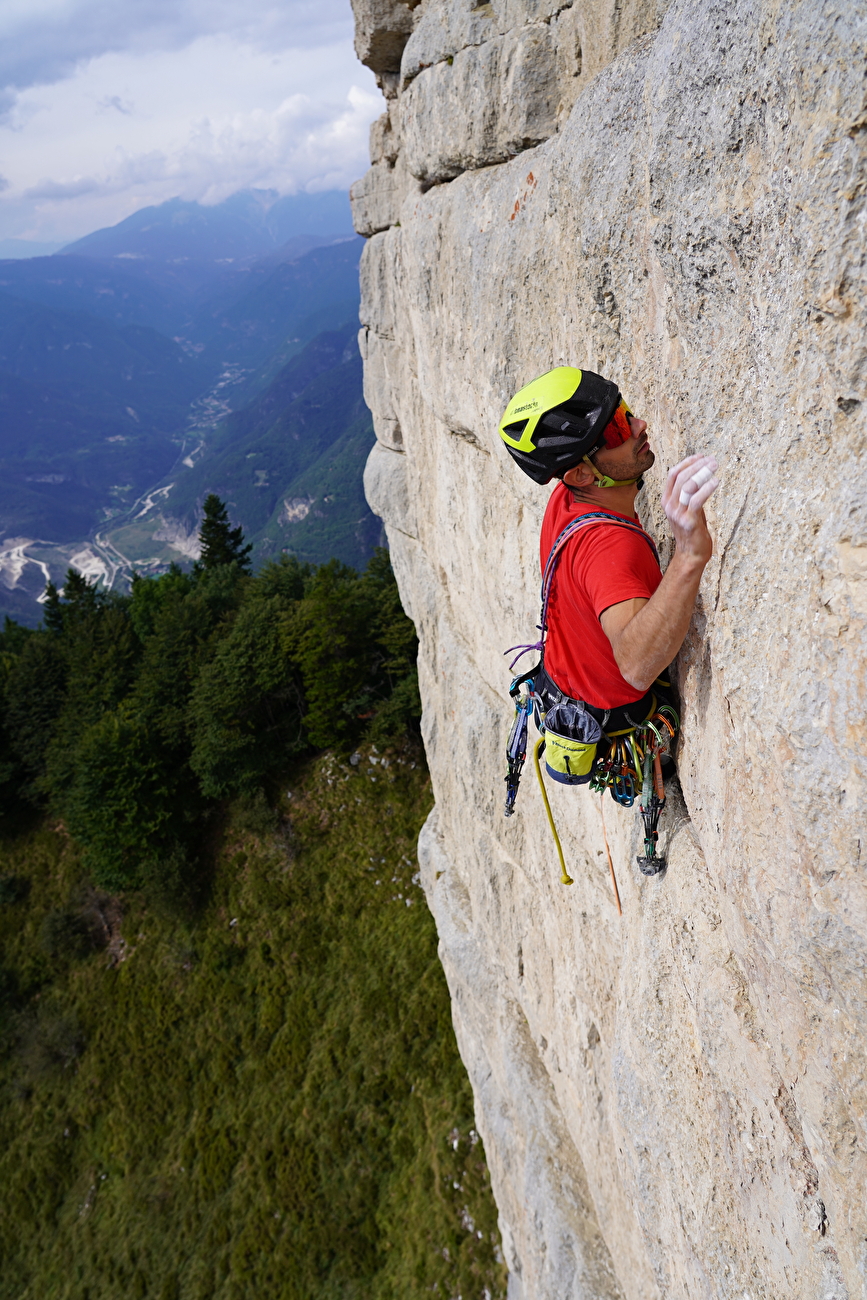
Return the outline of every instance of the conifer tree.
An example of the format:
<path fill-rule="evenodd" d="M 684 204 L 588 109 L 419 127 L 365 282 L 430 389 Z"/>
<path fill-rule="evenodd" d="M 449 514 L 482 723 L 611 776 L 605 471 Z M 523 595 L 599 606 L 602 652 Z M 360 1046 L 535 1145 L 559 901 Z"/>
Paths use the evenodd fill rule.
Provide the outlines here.
<path fill-rule="evenodd" d="M 250 566 L 249 556 L 252 549 L 252 544 L 245 545 L 242 527 L 230 528 L 226 505 L 216 494 L 212 493 L 205 498 L 203 518 L 199 533 L 201 555 L 196 567 L 200 571 L 234 563 L 248 572 Z"/>
<path fill-rule="evenodd" d="M 45 627 L 50 631 L 59 634 L 63 629 L 63 613 L 60 595 L 55 584 L 49 579 L 44 593 L 43 620 Z"/>

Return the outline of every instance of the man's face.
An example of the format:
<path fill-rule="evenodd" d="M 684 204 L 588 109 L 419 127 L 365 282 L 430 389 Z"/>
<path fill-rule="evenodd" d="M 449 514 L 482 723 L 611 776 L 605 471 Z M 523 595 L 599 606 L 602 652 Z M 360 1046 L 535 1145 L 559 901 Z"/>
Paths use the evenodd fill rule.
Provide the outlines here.
<path fill-rule="evenodd" d="M 647 423 L 629 413 L 628 419 L 632 434 L 630 438 L 615 448 L 604 447 L 591 458 L 600 472 L 617 481 L 638 477 L 650 469 L 655 462 L 655 454 L 650 448 L 648 439 L 646 435 Z"/>

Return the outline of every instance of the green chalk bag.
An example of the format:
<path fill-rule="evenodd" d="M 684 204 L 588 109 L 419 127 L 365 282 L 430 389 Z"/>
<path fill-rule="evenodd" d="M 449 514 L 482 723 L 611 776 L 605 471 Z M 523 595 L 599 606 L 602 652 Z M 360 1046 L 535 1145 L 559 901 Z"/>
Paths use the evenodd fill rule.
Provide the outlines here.
<path fill-rule="evenodd" d="M 546 770 L 552 779 L 570 786 L 589 783 L 595 761 L 598 743 L 602 736 L 602 730 L 597 720 L 574 700 L 564 700 L 549 709 L 544 719 L 545 757 Z"/>

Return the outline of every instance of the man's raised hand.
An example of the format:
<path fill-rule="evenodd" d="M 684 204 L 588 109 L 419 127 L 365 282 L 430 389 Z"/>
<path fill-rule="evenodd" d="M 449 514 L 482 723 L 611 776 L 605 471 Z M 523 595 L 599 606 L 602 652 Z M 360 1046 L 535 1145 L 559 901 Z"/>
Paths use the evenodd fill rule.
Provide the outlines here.
<path fill-rule="evenodd" d="M 713 456 L 691 455 L 670 470 L 662 494 L 663 509 L 671 525 L 677 549 L 684 558 L 691 558 L 705 565 L 712 555 L 713 546 L 704 513 L 703 507 L 720 482 L 716 476 L 717 462 Z"/>

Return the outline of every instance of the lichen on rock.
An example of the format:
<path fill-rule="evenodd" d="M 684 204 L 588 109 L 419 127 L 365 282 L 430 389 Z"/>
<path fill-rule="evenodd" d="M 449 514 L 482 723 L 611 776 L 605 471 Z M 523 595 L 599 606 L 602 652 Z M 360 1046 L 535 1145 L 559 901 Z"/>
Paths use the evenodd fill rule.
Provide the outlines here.
<path fill-rule="evenodd" d="M 385 86 L 389 110 L 372 133 L 373 170 L 353 191 L 358 230 L 371 236 L 362 260 L 364 386 L 378 437 L 365 480 L 371 503 L 384 519 L 403 600 L 419 631 L 424 728 L 437 805 L 421 839 L 423 871 L 500 1211 L 514 1299 L 863 1296 L 867 1263 L 867 894 L 865 890 L 865 622 L 867 618 L 867 481 L 865 477 L 865 187 L 864 8 L 808 0 L 787 6 L 696 0 L 558 6 L 550 0 L 425 0 L 375 9 L 391 41 L 373 41 L 367 7 L 356 4 L 358 44 Z M 503 648 L 529 636 L 538 618 L 538 530 L 548 493 L 521 477 L 498 443 L 497 420 L 512 392 L 556 364 L 584 364 L 613 378 L 650 425 L 658 461 L 638 504 L 666 559 L 671 545 L 658 499 L 665 467 L 695 450 L 718 456 L 723 480 L 708 509 L 716 548 L 676 670 L 685 721 L 678 763 L 683 792 L 663 813 L 668 873 L 648 882 L 637 873 L 638 817 L 607 802 L 604 815 L 625 905 L 622 921 L 611 904 L 598 799 L 562 788 L 551 795 L 575 885 L 562 888 L 538 793 L 526 778 L 514 820 L 502 819 L 503 747 L 510 719 Z"/>

